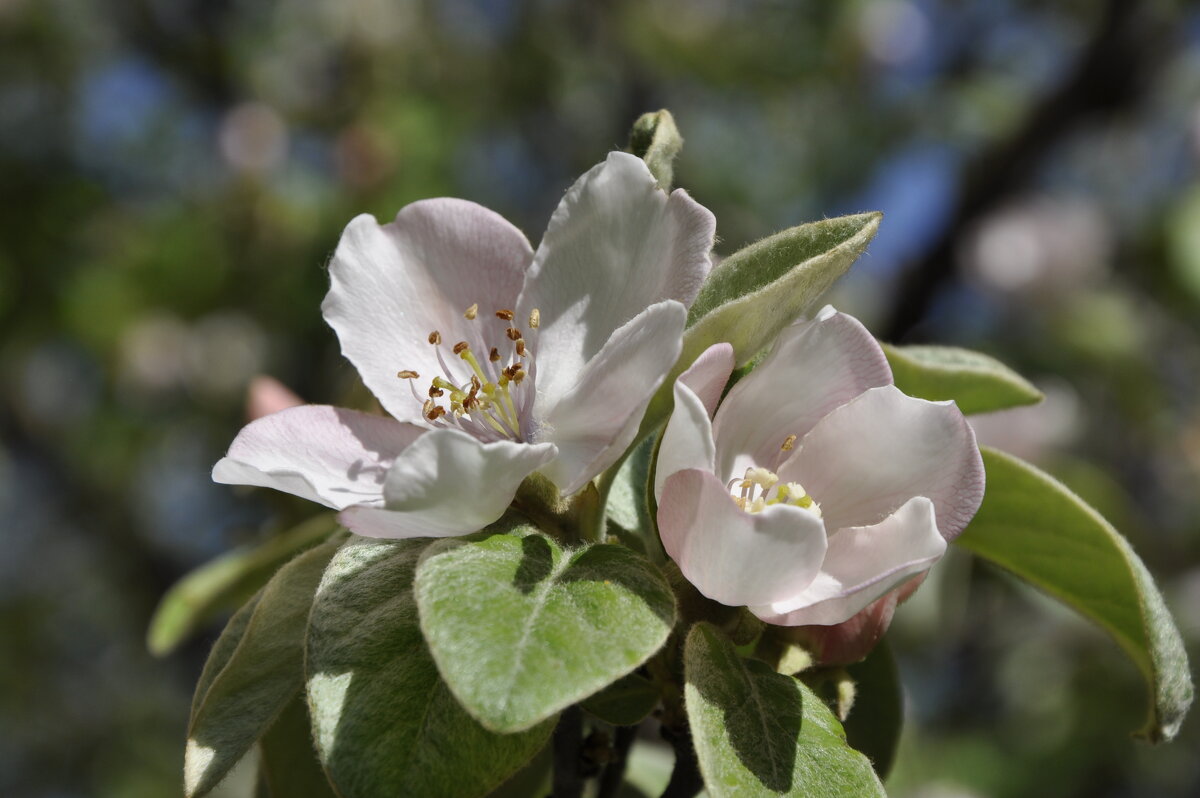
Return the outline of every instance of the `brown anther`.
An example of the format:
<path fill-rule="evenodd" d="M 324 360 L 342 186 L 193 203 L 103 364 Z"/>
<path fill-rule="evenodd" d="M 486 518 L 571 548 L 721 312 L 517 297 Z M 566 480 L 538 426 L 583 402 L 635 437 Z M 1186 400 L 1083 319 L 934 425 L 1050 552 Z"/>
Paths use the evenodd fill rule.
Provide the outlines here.
<path fill-rule="evenodd" d="M 435 406 L 430 412 L 426 414 L 426 418 L 432 421 L 437 419 L 446 414 L 445 408 L 440 406 Z"/>
<path fill-rule="evenodd" d="M 517 370 L 512 377 L 512 381 L 518 384 L 520 384 L 526 375 L 525 371 L 518 366 Z"/>
<path fill-rule="evenodd" d="M 523 337 L 519 328 L 511 327 L 506 328 L 506 335 L 510 340 L 515 341 Z"/>
<path fill-rule="evenodd" d="M 501 309 L 494 312 L 497 318 L 507 321 L 511 321 L 515 315 L 513 311 L 505 309 Z"/>
<path fill-rule="evenodd" d="M 464 313 L 464 317 L 469 320 L 473 320 L 476 319 L 478 311 L 478 304 L 474 302 Z"/>
<path fill-rule="evenodd" d="M 424 414 L 428 417 L 430 413 L 432 413 L 436 405 L 431 399 L 424 401 L 422 408 Z"/>
<path fill-rule="evenodd" d="M 507 367 L 502 370 L 503 374 L 510 379 L 513 379 L 516 373 L 520 369 L 519 365 L 514 364 Z"/>
<path fill-rule="evenodd" d="M 397 377 L 401 379 L 416 379 L 420 377 L 417 371 L 411 370 L 402 370 L 397 373 Z"/>
<path fill-rule="evenodd" d="M 471 375 L 470 379 L 472 387 L 471 392 L 473 396 L 483 386 L 477 375 Z"/>
<path fill-rule="evenodd" d="M 435 330 L 429 333 L 428 342 L 433 345 L 440 345 L 442 339 L 439 331 Z"/>
<path fill-rule="evenodd" d="M 432 384 L 429 389 L 428 394 L 431 398 L 435 398 L 440 397 L 444 394 L 443 390 Z"/>
<path fill-rule="evenodd" d="M 529 326 L 535 329 L 540 326 L 540 310 L 536 308 L 529 313 Z"/>
<path fill-rule="evenodd" d="M 781 451 L 788 451 L 792 450 L 797 439 L 797 435 L 793 434 L 789 434 L 785 439 L 781 447 Z"/>
<path fill-rule="evenodd" d="M 490 362 L 498 362 L 501 358 L 498 348 L 494 347 L 490 349 L 489 357 Z"/>
<path fill-rule="evenodd" d="M 524 357 L 526 353 L 526 347 L 524 339 L 518 338 L 515 343 L 515 348 L 518 356 Z"/>
<path fill-rule="evenodd" d="M 469 349 L 469 344 L 465 341 L 460 341 L 453 346 L 452 350 L 454 354 L 458 355 L 465 351 Z"/>

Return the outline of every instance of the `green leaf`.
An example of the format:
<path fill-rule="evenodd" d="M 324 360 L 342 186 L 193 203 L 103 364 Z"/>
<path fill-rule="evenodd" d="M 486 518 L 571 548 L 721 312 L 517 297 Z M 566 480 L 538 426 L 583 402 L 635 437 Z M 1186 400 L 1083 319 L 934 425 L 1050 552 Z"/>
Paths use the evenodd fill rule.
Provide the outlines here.
<path fill-rule="evenodd" d="M 186 794 L 191 798 L 202 796 L 214 787 L 268 728 L 287 702 L 299 691 L 303 681 L 304 634 L 311 602 L 323 571 L 341 540 L 329 541 L 297 557 L 274 576 L 251 607 L 236 614 L 217 644 L 200 680 L 189 726 L 184 768 Z"/>
<path fill-rule="evenodd" d="M 649 715 L 659 703 L 660 693 L 653 681 L 637 673 L 631 673 L 621 678 L 582 702 L 581 706 L 591 714 L 610 724 L 628 726 L 637 725 Z"/>
<path fill-rule="evenodd" d="M 317 758 L 312 741 L 310 717 L 303 695 L 298 692 L 284 709 L 260 741 L 261 756 L 258 773 L 270 798 L 337 798 Z"/>
<path fill-rule="evenodd" d="M 844 727 L 849 744 L 869 758 L 880 778 L 885 778 L 892 768 L 903 723 L 903 695 L 895 662 L 889 643 L 885 639 L 880 641 L 864 661 L 846 667 L 846 671 L 855 684 L 854 703 Z"/>
<path fill-rule="evenodd" d="M 682 147 L 683 140 L 669 111 L 665 110 L 643 114 L 633 125 L 630 134 L 629 151 L 644 160 L 661 188 L 670 192 L 673 180 L 673 161 Z"/>
<path fill-rule="evenodd" d="M 523 733 L 503 735 L 487 731 L 464 711 L 442 681 L 422 638 L 412 586 L 417 562 L 429 539 L 392 541 L 355 540 L 339 551 L 326 571 L 312 609 L 307 648 L 307 695 L 311 707 L 318 753 L 338 793 L 344 798 L 370 798 L 387 795 L 433 798 L 475 798 L 487 794 L 531 759 L 545 744 L 554 726 L 551 719 Z"/>
<path fill-rule="evenodd" d="M 808 687 L 792 677 L 778 674 L 763 662 L 739 658 L 732 644 L 706 623 L 694 625 L 685 642 L 685 705 L 707 791 L 714 798 L 753 796 L 791 796 L 809 798 L 863 798 L 886 795 L 867 758 L 847 744 L 845 734 L 830 710 Z"/>
<path fill-rule="evenodd" d="M 526 729 L 590 695 L 641 665 L 662 646 L 674 625 L 675 607 L 670 586 L 648 560 L 622 545 L 601 544 L 566 550 L 542 534 L 493 534 L 483 538 L 442 541 L 430 547 L 418 567 L 415 586 L 422 627 L 438 668 L 457 698 L 484 726 L 501 732 Z"/>
<path fill-rule="evenodd" d="M 708 276 L 690 310 L 680 358 L 650 404 L 638 436 L 642 437 L 664 420 L 671 408 L 674 381 L 707 347 L 719 342 L 729 342 L 733 346 L 737 365 L 743 365 L 774 340 L 782 329 L 813 308 L 818 299 L 844 274 L 865 249 L 878 230 L 883 214 L 871 212 L 808 223 L 785 230 L 745 247 L 722 261 Z"/>
<path fill-rule="evenodd" d="M 622 541 L 639 550 L 645 550 L 645 537 L 655 533 L 646 498 L 646 491 L 650 476 L 651 458 L 656 440 L 648 436 L 632 449 L 613 478 L 607 494 L 605 510 L 610 531 L 615 526 L 615 531 Z"/>
<path fill-rule="evenodd" d="M 1150 696 L 1148 719 L 1139 734 L 1155 742 L 1174 738 L 1193 700 L 1193 687 L 1183 641 L 1149 572 L 1124 538 L 1096 512 L 1057 480 L 1015 457 L 987 448 L 982 450 L 988 484 L 982 506 L 957 543 L 1047 592 L 1106 629 L 1137 664 L 1147 680 Z"/>
<path fill-rule="evenodd" d="M 322 514 L 260 544 L 231 551 L 192 571 L 171 587 L 161 600 L 150 623 L 147 635 L 147 647 L 154 656 L 166 656 L 212 619 L 241 605 L 265 583 L 279 567 L 299 552 L 318 544 L 337 528 L 333 514 Z"/>
<path fill-rule="evenodd" d="M 1039 402 L 1045 397 L 1034 385 L 999 361 L 987 355 L 962 348 L 939 346 L 897 346 L 882 344 L 893 372 L 894 382 L 899 389 L 912 396 L 933 401 L 954 400 L 963 414 L 985 413 Z"/>

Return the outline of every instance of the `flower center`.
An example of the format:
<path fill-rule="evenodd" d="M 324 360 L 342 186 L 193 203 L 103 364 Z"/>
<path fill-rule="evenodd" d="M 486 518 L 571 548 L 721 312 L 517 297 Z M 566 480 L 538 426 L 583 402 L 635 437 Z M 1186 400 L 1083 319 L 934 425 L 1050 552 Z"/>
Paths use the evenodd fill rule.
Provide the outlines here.
<path fill-rule="evenodd" d="M 735 503 L 740 509 L 752 513 L 757 513 L 772 505 L 783 504 L 800 507 L 809 511 L 820 518 L 822 515 L 820 507 L 798 482 L 780 483 L 779 478 L 775 473 L 767 469 L 758 467 L 748 467 L 742 479 L 735 478 L 729 482 L 727 486 Z"/>
<path fill-rule="evenodd" d="M 532 351 L 521 330 L 513 324 L 515 313 L 506 309 L 495 310 L 494 316 L 501 324 L 490 324 L 478 319 L 479 307 L 477 302 L 464 311 L 464 319 L 479 324 L 471 325 L 471 341 L 461 340 L 449 347 L 460 362 L 453 369 L 442 351 L 442 336 L 436 329 L 429 334 L 428 343 L 434 346 L 442 374 L 433 376 L 425 397 L 419 395 L 414 384 L 421 376 L 414 370 L 401 370 L 397 377 L 409 380 L 415 400 L 421 403 L 423 417 L 434 427 L 457 427 L 486 442 L 503 439 L 521 440 L 528 431 L 534 392 L 532 384 L 536 371 Z M 540 325 L 540 312 L 535 308 L 529 315 L 528 326 L 534 337 Z"/>

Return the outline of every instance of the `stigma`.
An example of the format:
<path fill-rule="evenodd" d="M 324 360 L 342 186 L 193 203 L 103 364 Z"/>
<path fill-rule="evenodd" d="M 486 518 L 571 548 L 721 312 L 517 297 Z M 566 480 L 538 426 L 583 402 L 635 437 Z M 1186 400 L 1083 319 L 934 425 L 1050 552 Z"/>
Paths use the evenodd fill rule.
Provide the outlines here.
<path fill-rule="evenodd" d="M 532 384 L 536 369 L 533 357 L 533 340 L 520 329 L 514 311 L 507 309 L 496 309 L 491 317 L 481 314 L 479 303 L 473 303 L 461 313 L 468 325 L 453 324 L 456 329 L 467 332 L 467 337 L 449 346 L 449 358 L 443 351 L 443 339 L 440 331 L 432 330 L 427 337 L 428 344 L 434 347 L 442 373 L 433 376 L 424 395 L 419 394 L 415 385 L 421 375 L 407 368 L 397 373 L 398 378 L 408 380 L 415 400 L 421 404 L 423 417 L 431 426 L 459 428 L 486 442 L 505 439 L 523 441 L 530 431 L 530 417 L 534 393 Z M 529 329 L 535 338 L 541 314 L 535 309 L 529 316 Z"/>
<path fill-rule="evenodd" d="M 799 507 L 808 511 L 820 518 L 822 514 L 820 507 L 807 492 L 802 485 L 796 482 L 781 483 L 777 474 L 765 468 L 757 467 L 749 467 L 742 478 L 733 478 L 727 485 L 734 503 L 745 512 L 758 513 L 770 506 L 781 504 Z"/>

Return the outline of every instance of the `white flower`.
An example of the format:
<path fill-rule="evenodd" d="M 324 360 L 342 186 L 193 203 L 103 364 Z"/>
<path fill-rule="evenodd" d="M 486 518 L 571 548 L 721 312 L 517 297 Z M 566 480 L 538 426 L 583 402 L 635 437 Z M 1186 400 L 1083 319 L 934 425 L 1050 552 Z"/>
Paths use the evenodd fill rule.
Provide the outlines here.
<path fill-rule="evenodd" d="M 489 209 L 454 198 L 411 203 L 387 226 L 364 214 L 348 224 L 331 263 L 331 286 L 321 310 L 339 337 L 343 352 L 393 419 L 325 406 L 302 406 L 268 416 L 245 426 L 212 474 L 217 482 L 271 486 L 341 510 L 340 521 L 358 534 L 381 537 L 444 536 L 474 532 L 500 517 L 525 477 L 539 470 L 569 496 L 618 459 L 635 434 L 649 400 L 679 355 L 687 310 L 709 270 L 715 223 L 712 214 L 681 190 L 663 193 L 641 159 L 617 151 L 576 181 L 557 208 L 536 254 L 520 231 Z"/>
<path fill-rule="evenodd" d="M 786 329 L 762 364 L 732 388 L 714 417 L 713 412 L 733 366 L 732 348 L 722 343 L 709 348 L 675 383 L 675 408 L 664 435 L 656 468 L 659 528 L 665 548 L 687 578 L 707 597 L 730 606 L 745 606 L 768 623 L 792 626 L 841 623 L 937 560 L 978 509 L 983 493 L 983 466 L 971 429 L 953 402 L 934 403 L 908 397 L 893 386 L 890 369 L 878 344 L 856 319 L 827 307 L 813 320 Z"/>

